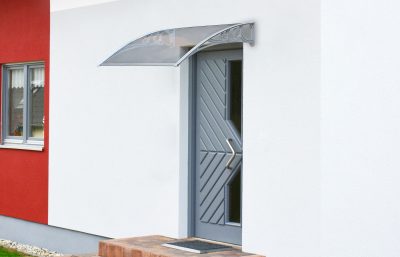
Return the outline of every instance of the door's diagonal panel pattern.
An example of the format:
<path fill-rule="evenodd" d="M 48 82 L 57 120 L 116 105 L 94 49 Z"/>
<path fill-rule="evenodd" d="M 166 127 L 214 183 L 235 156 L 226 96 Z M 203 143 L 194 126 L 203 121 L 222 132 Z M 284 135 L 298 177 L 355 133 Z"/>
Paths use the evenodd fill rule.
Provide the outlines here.
<path fill-rule="evenodd" d="M 205 172 L 206 172 L 213 161 L 215 159 L 216 155 L 211 153 L 208 153 L 208 154 L 204 161 L 200 165 L 200 178 L 202 178 Z"/>
<path fill-rule="evenodd" d="M 224 224 L 223 220 L 221 219 L 225 214 L 225 198 L 218 207 L 215 212 L 212 216 L 209 221 L 209 223 L 214 224 Z"/>
<path fill-rule="evenodd" d="M 201 86 L 203 100 L 206 100 L 206 102 L 211 104 L 212 102 L 212 107 L 216 109 L 215 110 L 224 120 L 226 108 L 226 105 L 221 102 L 215 95 L 215 93 L 209 91 L 212 91 L 206 87 L 208 86 L 207 85 L 201 82 L 200 84 Z"/>
<path fill-rule="evenodd" d="M 208 154 L 208 152 L 200 152 L 199 155 L 200 155 L 200 159 L 198 160 L 200 160 L 200 164 L 202 164 L 204 160 L 205 160 Z"/>
<path fill-rule="evenodd" d="M 213 87 L 209 77 L 206 73 L 202 71 L 200 75 L 201 82 L 204 88 L 207 92 L 209 94 L 212 96 L 215 96 L 215 98 L 217 101 L 216 103 L 221 109 L 222 110 L 226 103 L 225 94 L 225 89 L 220 88 L 223 86 L 219 86 Z M 223 114 L 222 112 L 219 113 Z"/>
<path fill-rule="evenodd" d="M 210 68 L 210 69 L 214 71 L 214 73 L 218 73 L 219 77 L 221 78 L 225 78 L 226 76 L 226 60 L 220 59 L 208 59 L 210 60 L 206 60 L 206 62 Z M 221 81 L 220 82 L 221 84 Z"/>
<path fill-rule="evenodd" d="M 225 113 L 226 101 L 226 76 L 220 72 L 218 68 L 214 69 L 210 68 L 209 64 L 208 64 L 207 60 L 201 62 L 200 66 L 199 81 L 205 91 L 212 99 L 215 103 L 218 108 L 220 114 L 224 117 Z"/>
<path fill-rule="evenodd" d="M 200 118 L 199 116 L 200 121 L 200 125 L 203 129 L 205 134 L 206 132 L 213 140 L 214 144 L 218 145 L 217 149 L 224 149 L 224 136 L 221 130 L 215 131 L 215 129 L 213 129 L 213 126 L 202 111 L 200 111 Z"/>
<path fill-rule="evenodd" d="M 228 160 L 230 156 L 226 154 L 218 153 L 214 153 L 212 154 L 224 156 L 219 162 L 217 166 L 212 165 L 209 166 L 207 171 L 203 172 L 209 176 L 204 175 L 200 180 L 200 184 L 202 188 L 199 193 L 200 209 L 201 214 L 200 219 L 203 222 L 208 223 L 212 222 L 217 223 L 222 215 L 224 214 L 224 205 L 221 206 L 222 201 L 224 201 L 225 197 L 225 193 L 224 189 L 229 179 L 232 174 L 231 170 L 226 169 L 225 165 Z M 238 155 L 233 162 L 231 166 L 235 167 L 239 165 L 241 161 L 241 155 Z"/>
<path fill-rule="evenodd" d="M 199 136 L 199 140 L 200 148 L 203 149 L 207 149 L 207 147 L 202 138 Z"/>
<path fill-rule="evenodd" d="M 223 160 L 224 160 L 225 154 L 219 153 L 213 152 L 215 153 L 209 153 L 216 156 L 215 157 L 213 160 L 204 172 L 202 172 L 202 174 L 200 177 L 200 192 L 202 192 L 207 185 L 208 183 L 211 179 L 216 170 L 220 168 L 220 165 Z"/>
<path fill-rule="evenodd" d="M 205 120 L 202 122 L 208 122 L 213 128 L 213 132 L 217 134 L 221 142 L 225 142 L 226 138 L 234 138 L 232 130 L 229 129 L 228 126 L 227 122 L 219 115 L 215 109 L 213 109 L 212 103 L 206 96 L 205 98 L 201 97 L 200 98 L 199 103 L 201 110 L 204 115 Z M 220 151 L 229 151 L 229 148 L 226 143 L 225 143 L 221 149 L 217 149 Z M 201 149 L 204 150 L 208 150 L 206 149 Z"/>
<path fill-rule="evenodd" d="M 200 125 L 200 136 L 202 140 L 205 144 L 207 150 L 208 149 L 214 151 L 218 150 L 217 149 L 214 145 L 214 143 L 212 139 L 210 137 L 210 133 L 207 133 L 204 129 L 201 123 Z"/>
<path fill-rule="evenodd" d="M 235 171 L 235 169 L 241 165 L 242 159 L 242 151 L 240 135 L 235 129 L 232 129 L 228 111 L 229 101 L 231 101 L 232 91 L 231 87 L 228 83 L 230 79 L 231 70 L 228 66 L 231 57 L 224 52 L 218 53 L 205 53 L 199 54 L 196 65 L 197 69 L 196 74 L 196 137 L 197 147 L 196 164 L 195 227 L 195 233 L 201 237 L 207 238 L 220 239 L 224 233 L 230 233 L 234 239 L 229 239 L 228 242 L 239 243 L 241 236 L 241 227 L 226 223 L 229 217 L 228 212 L 229 198 L 227 198 L 229 188 L 228 184 Z M 228 138 L 232 143 L 233 149 L 238 153 L 230 165 L 233 169 L 226 168 L 229 159 L 232 157 L 232 151 L 227 142 Z"/>
<path fill-rule="evenodd" d="M 206 223 L 218 224 L 217 223 L 220 217 L 221 216 L 225 214 L 225 210 L 224 205 L 225 201 L 224 200 L 224 195 L 222 191 L 217 197 L 213 203 L 211 207 L 210 205 L 209 211 L 205 212 L 203 218 L 202 216 L 201 222 Z"/>
<path fill-rule="evenodd" d="M 200 115 L 199 119 L 200 121 L 200 125 L 206 127 L 207 129 L 204 133 L 212 134 L 216 137 L 217 141 L 219 144 L 219 148 L 216 148 L 220 151 L 226 151 L 229 149 L 225 142 L 226 140 L 226 136 L 223 130 L 218 123 L 217 121 L 216 123 L 216 118 L 213 117 L 209 110 L 205 108 L 203 111 L 200 111 Z M 203 100 L 201 100 L 200 107 L 205 106 L 205 104 Z M 210 149 L 203 149 L 206 150 L 212 150 Z"/>
<path fill-rule="evenodd" d="M 208 80 L 212 86 L 216 89 L 214 90 L 218 90 L 218 85 L 222 88 L 224 93 L 226 92 L 225 85 L 226 76 L 225 72 L 226 68 L 225 67 L 226 60 L 220 59 L 217 60 L 224 63 L 224 67 L 221 71 L 215 64 L 216 59 L 208 59 L 203 62 L 203 67 L 204 72 L 207 76 Z"/>
<path fill-rule="evenodd" d="M 240 149 L 241 147 L 241 143 L 238 139 L 236 133 L 226 119 L 227 111 L 227 81 L 226 67 L 227 63 L 225 59 L 209 59 L 205 60 L 201 60 L 198 69 L 198 86 L 199 98 L 198 102 L 200 115 L 200 126 L 203 131 L 200 131 L 200 135 L 206 147 L 200 150 L 229 151 L 228 147 L 225 143 L 226 138 L 232 138 L 235 146 Z M 211 145 L 207 142 L 204 134 L 206 134 L 214 143 Z"/>
<path fill-rule="evenodd" d="M 218 68 L 214 61 L 215 60 L 205 60 L 205 61 L 201 63 L 201 82 L 206 83 L 213 88 L 209 88 L 211 89 L 218 94 L 219 99 L 225 104 L 226 85 L 225 82 L 226 79 L 225 68 L 223 72 Z M 224 61 L 226 60 L 221 60 L 219 61 L 226 62 Z M 212 67 L 210 66 L 214 66 L 214 68 Z"/>

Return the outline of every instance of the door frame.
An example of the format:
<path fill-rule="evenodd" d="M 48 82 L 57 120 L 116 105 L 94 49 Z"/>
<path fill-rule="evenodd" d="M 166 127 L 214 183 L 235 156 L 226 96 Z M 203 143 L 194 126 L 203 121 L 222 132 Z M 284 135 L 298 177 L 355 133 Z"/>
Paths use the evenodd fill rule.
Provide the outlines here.
<path fill-rule="evenodd" d="M 188 200 L 187 207 L 188 205 L 187 233 L 188 237 L 195 237 L 195 219 L 196 181 L 196 133 L 197 105 L 197 92 L 196 88 L 197 78 L 197 60 L 198 54 L 195 54 L 188 58 L 188 95 L 188 131 L 188 177 L 187 186 Z M 213 50 L 217 51 L 242 50 L 242 66 L 243 64 L 243 48 L 229 48 L 225 49 Z M 242 204 L 241 213 L 243 212 L 243 160 L 242 161 L 242 181 L 241 190 Z M 242 148 L 243 146 L 243 101 L 242 103 Z M 242 219 L 240 225 L 243 229 L 243 216 L 241 215 Z M 243 75 L 242 73 L 242 93 L 243 95 Z M 243 73 L 243 65 L 242 67 L 242 71 Z"/>
<path fill-rule="evenodd" d="M 195 54 L 190 57 L 188 61 L 189 69 L 189 88 L 188 92 L 189 96 L 189 101 L 188 108 L 189 106 L 188 116 L 189 114 L 188 121 L 189 121 L 188 128 L 188 141 L 189 145 L 188 152 L 188 193 L 188 222 L 187 226 L 188 230 L 188 237 L 195 237 L 195 200 L 196 194 L 195 190 L 196 186 L 195 176 L 196 168 L 196 117 L 197 96 L 196 89 L 196 83 L 197 77 L 196 73 L 197 67 L 197 54 Z"/>

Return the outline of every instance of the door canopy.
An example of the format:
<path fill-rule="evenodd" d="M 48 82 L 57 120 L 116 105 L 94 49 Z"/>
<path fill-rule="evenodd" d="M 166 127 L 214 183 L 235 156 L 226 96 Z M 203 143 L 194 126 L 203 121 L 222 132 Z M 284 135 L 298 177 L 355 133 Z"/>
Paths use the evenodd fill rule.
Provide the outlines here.
<path fill-rule="evenodd" d="M 100 66 L 178 66 L 186 59 L 197 52 L 212 46 L 231 43 L 254 43 L 254 23 L 247 23 L 243 24 L 233 24 L 217 25 L 193 27 L 179 28 L 164 30 L 152 33 L 135 40 L 123 47 L 103 62 Z"/>

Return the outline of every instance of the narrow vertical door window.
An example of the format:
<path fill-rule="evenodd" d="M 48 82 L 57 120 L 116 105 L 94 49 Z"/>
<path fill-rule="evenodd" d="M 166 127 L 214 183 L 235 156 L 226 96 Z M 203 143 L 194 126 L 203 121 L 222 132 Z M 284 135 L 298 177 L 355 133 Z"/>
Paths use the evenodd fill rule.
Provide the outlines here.
<path fill-rule="evenodd" d="M 229 66 L 230 72 L 229 77 L 230 85 L 229 114 L 229 118 L 240 135 L 242 131 L 242 60 L 234 60 L 229 62 Z"/>
<path fill-rule="evenodd" d="M 241 223 L 241 192 L 241 167 L 239 167 L 239 169 L 234 176 L 232 180 L 228 186 L 229 190 L 228 191 L 229 195 L 228 197 L 229 201 L 228 216 L 228 222 L 241 224 L 239 223 Z"/>

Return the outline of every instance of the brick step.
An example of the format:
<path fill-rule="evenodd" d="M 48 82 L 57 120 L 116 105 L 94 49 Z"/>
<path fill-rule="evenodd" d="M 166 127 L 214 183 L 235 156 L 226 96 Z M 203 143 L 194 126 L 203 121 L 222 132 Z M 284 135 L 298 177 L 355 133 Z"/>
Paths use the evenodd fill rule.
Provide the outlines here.
<path fill-rule="evenodd" d="M 162 246 L 162 244 L 171 242 L 176 240 L 176 239 L 160 236 L 148 236 L 144 237 L 139 237 L 120 239 L 116 239 L 100 241 L 99 246 L 99 251 L 98 255 L 101 257 L 183 257 L 187 256 L 202 257 L 200 256 L 209 257 L 227 257 L 225 256 L 236 257 L 244 256 L 253 257 L 262 257 L 264 256 L 242 252 L 239 247 L 235 247 L 234 249 L 227 251 L 199 254 L 183 251 Z"/>

